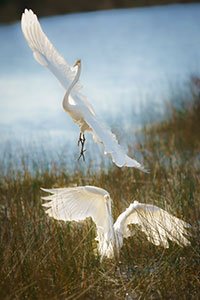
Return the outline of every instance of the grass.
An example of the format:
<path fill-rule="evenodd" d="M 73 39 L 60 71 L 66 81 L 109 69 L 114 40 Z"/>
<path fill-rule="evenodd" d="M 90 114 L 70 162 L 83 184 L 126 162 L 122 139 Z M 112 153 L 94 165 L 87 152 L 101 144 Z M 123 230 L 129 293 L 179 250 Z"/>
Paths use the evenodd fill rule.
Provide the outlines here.
<path fill-rule="evenodd" d="M 2 175 L 0 181 L 0 291 L 1 299 L 7 300 L 20 299 L 138 299 L 198 299 L 200 295 L 200 276 L 199 265 L 200 261 L 199 222 L 200 186 L 200 165 L 199 160 L 200 138 L 200 102 L 198 96 L 194 93 L 191 99 L 183 102 L 181 108 L 168 107 L 168 115 L 164 121 L 143 129 L 142 133 L 138 134 L 138 142 L 134 150 L 142 154 L 145 164 L 151 171 L 150 176 L 132 168 L 118 168 L 114 166 L 96 171 L 90 169 L 69 171 L 65 165 L 58 166 L 54 162 L 47 168 L 39 168 L 32 174 L 22 156 L 22 163 L 20 168 L 15 168 L 12 164 L 6 173 L 2 164 Z M 126 240 L 122 249 L 120 263 L 107 259 L 101 260 L 96 252 L 95 227 L 90 219 L 80 224 L 59 222 L 47 217 L 42 209 L 40 198 L 42 194 L 40 187 L 60 187 L 86 184 L 94 185 L 107 189 L 110 193 L 113 200 L 113 211 L 114 219 L 132 202 L 136 199 L 141 202 L 154 203 L 198 228 L 192 230 L 191 247 L 183 248 L 171 243 L 169 249 L 164 249 L 150 244 L 142 233 L 137 230 L 134 236 Z M 130 146 L 130 155 L 133 150 Z"/>

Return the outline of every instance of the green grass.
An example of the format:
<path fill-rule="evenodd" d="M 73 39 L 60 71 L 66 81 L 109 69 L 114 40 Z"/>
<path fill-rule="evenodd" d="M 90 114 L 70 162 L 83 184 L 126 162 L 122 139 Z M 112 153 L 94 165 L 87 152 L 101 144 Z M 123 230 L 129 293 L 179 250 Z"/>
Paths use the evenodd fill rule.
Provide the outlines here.
<path fill-rule="evenodd" d="M 200 295 L 200 276 L 199 265 L 200 261 L 199 222 L 200 186 L 200 165 L 199 161 L 200 147 L 200 103 L 198 97 L 193 95 L 192 100 L 185 101 L 180 108 L 171 107 L 165 121 L 158 124 L 154 124 L 142 131 L 139 135 L 135 150 L 142 153 L 145 164 L 152 172 L 148 175 L 131 168 L 118 168 L 114 166 L 97 171 L 91 169 L 84 171 L 70 171 L 64 166 L 58 168 L 54 162 L 45 170 L 42 166 L 32 174 L 24 160 L 20 169 L 14 168 L 13 164 L 6 173 L 3 168 L 0 183 L 0 298 L 5 300 L 14 299 L 126 299 L 198 299 Z M 150 244 L 139 230 L 134 236 L 126 240 L 122 249 L 119 263 L 108 259 L 101 260 L 96 252 L 95 227 L 91 220 L 80 223 L 69 223 L 59 222 L 47 217 L 42 209 L 40 198 L 42 194 L 40 187 L 60 187 L 86 184 L 99 186 L 109 191 L 113 200 L 113 213 L 114 219 L 134 200 L 156 204 L 174 215 L 183 219 L 198 228 L 192 230 L 191 247 L 183 248 L 171 243 L 169 249 L 164 249 Z M 130 146 L 130 153 L 134 150 Z"/>

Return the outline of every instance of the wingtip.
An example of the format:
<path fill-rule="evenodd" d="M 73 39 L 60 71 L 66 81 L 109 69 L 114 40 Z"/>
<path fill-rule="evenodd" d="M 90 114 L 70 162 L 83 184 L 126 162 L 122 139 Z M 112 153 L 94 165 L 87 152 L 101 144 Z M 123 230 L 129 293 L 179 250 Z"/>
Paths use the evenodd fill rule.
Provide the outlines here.
<path fill-rule="evenodd" d="M 24 12 L 22 14 L 22 18 L 20 18 L 24 21 L 26 21 L 33 18 L 37 18 L 36 14 L 34 14 L 34 12 L 30 9 L 25 8 Z"/>
<path fill-rule="evenodd" d="M 145 167 L 141 165 L 139 166 L 131 166 L 127 165 L 127 167 L 133 167 L 140 170 L 141 171 L 147 174 L 150 174 L 150 170 L 149 169 L 145 169 Z"/>
<path fill-rule="evenodd" d="M 34 14 L 32 10 L 30 9 L 25 8 L 24 13 L 25 14 Z"/>
<path fill-rule="evenodd" d="M 137 166 L 134 162 L 134 164 L 131 163 L 130 165 L 130 163 L 120 164 L 113 160 L 113 164 L 114 162 L 119 168 L 124 167 L 132 167 L 138 169 L 143 172 L 147 174 L 150 174 L 150 170 L 149 169 L 145 169 L 145 167 L 141 165 Z"/>
<path fill-rule="evenodd" d="M 126 156 L 126 160 L 124 166 L 128 167 L 132 167 L 136 168 L 145 173 L 149 174 L 151 172 L 147 169 L 145 169 L 145 167 L 139 163 L 139 162 L 132 158 L 127 155 Z"/>
<path fill-rule="evenodd" d="M 132 166 L 138 169 L 147 174 L 151 173 L 150 172 L 150 170 L 145 168 L 144 166 L 138 163 L 138 165 Z"/>
<path fill-rule="evenodd" d="M 45 192 L 51 193 L 49 189 L 44 188 L 40 187 L 41 190 Z"/>
<path fill-rule="evenodd" d="M 143 172 L 147 174 L 150 174 L 150 170 L 148 169 L 144 169 L 146 168 L 142 169 Z"/>

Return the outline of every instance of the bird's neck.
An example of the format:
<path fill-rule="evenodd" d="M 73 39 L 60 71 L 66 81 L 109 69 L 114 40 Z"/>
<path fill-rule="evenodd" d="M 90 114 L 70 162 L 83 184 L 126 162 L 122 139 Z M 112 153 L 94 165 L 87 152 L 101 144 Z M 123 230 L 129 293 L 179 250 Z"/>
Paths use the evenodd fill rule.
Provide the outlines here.
<path fill-rule="evenodd" d="M 78 64 L 78 69 L 76 75 L 74 79 L 69 87 L 67 92 L 69 93 L 67 94 L 70 94 L 73 88 L 79 80 L 81 71 L 81 64 Z"/>
<path fill-rule="evenodd" d="M 124 224 L 126 220 L 129 216 L 134 211 L 138 204 L 137 200 L 136 202 L 135 200 L 133 204 L 132 202 L 127 209 L 126 207 L 126 210 L 122 213 L 120 215 L 117 219 L 114 225 L 115 230 L 119 229 L 120 227 L 120 230 L 124 228 Z"/>
<path fill-rule="evenodd" d="M 78 67 L 78 69 L 74 79 L 68 89 L 65 95 L 63 102 L 63 107 L 66 111 L 67 106 L 68 108 L 69 102 L 69 96 L 73 88 L 79 80 L 81 71 L 81 64 L 79 64 Z"/>
<path fill-rule="evenodd" d="M 130 209 L 130 205 L 124 212 L 120 214 L 120 215 L 117 219 L 114 225 L 115 232 L 116 231 L 124 233 L 123 232 L 124 228 L 124 224 L 127 218 L 130 214 L 131 213 Z"/>
<path fill-rule="evenodd" d="M 125 223 L 128 217 L 132 212 L 135 205 L 133 202 L 124 212 L 120 214 L 120 215 L 117 219 L 114 225 L 114 229 L 116 238 L 119 246 L 119 248 L 121 248 L 123 244 L 124 233 L 124 229 Z"/>

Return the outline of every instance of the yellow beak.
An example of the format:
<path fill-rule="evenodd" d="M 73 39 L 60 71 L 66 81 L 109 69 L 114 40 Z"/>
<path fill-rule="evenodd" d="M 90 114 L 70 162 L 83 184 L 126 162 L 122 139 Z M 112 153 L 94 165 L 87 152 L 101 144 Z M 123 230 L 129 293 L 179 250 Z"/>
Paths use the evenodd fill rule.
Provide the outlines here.
<path fill-rule="evenodd" d="M 80 59 L 76 61 L 73 67 L 78 66 L 78 64 L 82 61 Z"/>

